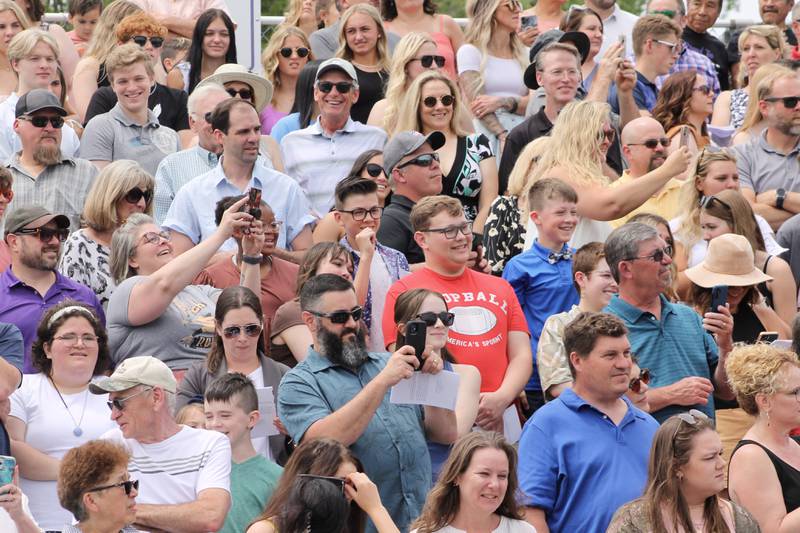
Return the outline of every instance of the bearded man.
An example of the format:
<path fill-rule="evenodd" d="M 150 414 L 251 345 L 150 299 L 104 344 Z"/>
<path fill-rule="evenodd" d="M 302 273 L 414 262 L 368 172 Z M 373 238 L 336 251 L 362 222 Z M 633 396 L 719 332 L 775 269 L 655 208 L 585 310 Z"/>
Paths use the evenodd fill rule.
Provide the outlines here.
<path fill-rule="evenodd" d="M 300 294 L 302 316 L 312 335 L 313 344 L 304 360 L 284 376 L 278 392 L 278 415 L 295 443 L 323 437 L 337 440 L 350 448 L 363 465 L 364 471 L 377 486 L 383 504 L 400 530 L 404 532 L 420 513 L 431 484 L 431 467 L 425 439 L 447 445 L 453 442 L 457 434 L 455 412 L 437 407 L 393 404 L 389 398 L 389 390 L 400 381 L 411 377 L 420 366 L 412 346 L 403 346 L 392 354 L 367 352 L 361 311 L 352 283 L 337 275 L 322 274 L 307 281 Z M 443 360 L 425 351 L 421 372 L 435 374 L 443 369 Z"/>

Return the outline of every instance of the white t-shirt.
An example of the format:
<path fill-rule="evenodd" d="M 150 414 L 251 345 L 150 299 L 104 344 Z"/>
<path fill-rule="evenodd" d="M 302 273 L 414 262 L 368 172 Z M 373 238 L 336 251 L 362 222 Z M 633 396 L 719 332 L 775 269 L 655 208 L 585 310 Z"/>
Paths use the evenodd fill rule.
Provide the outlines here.
<path fill-rule="evenodd" d="M 7 533 L 17 533 L 18 531 L 16 525 L 8 513 L 5 509 L 0 508 L 0 531 Z M 29 500 L 26 494 L 22 494 L 22 506 L 24 513 L 30 517 L 32 517 L 29 505 Z"/>
<path fill-rule="evenodd" d="M 61 394 L 73 417 L 68 414 L 55 389 L 43 373 L 26 375 L 20 388 L 10 396 L 11 408 L 10 415 L 26 423 L 25 443 L 49 456 L 61 459 L 68 450 L 100 436 L 115 426 L 107 406 L 108 395 L 94 395 L 87 390 L 76 394 Z M 43 530 L 59 529 L 73 520 L 72 514 L 61 507 L 56 492 L 56 481 L 33 481 L 20 476 L 20 487 L 29 498 L 32 515 Z M 76 421 L 84 433 L 79 437 L 74 435 Z"/>
<path fill-rule="evenodd" d="M 482 54 L 477 47 L 466 43 L 457 50 L 457 62 L 459 75 L 469 71 L 476 71 L 481 73 L 484 82 L 483 93 L 487 95 L 504 97 L 513 96 L 524 96 L 528 94 L 528 88 L 524 85 L 523 78 L 524 71 L 520 63 L 514 59 L 505 59 L 488 55 L 485 64 L 481 70 Z"/>
<path fill-rule="evenodd" d="M 228 438 L 221 433 L 181 425 L 179 432 L 163 441 L 151 444 L 142 444 L 133 439 L 125 439 L 118 427 L 107 432 L 101 438 L 112 440 L 122 443 L 132 453 L 128 469 L 131 477 L 140 481 L 137 503 L 148 504 L 176 504 L 189 503 L 196 500 L 200 492 L 207 489 L 218 488 L 230 492 L 231 450 Z"/>
<path fill-rule="evenodd" d="M 500 522 L 497 528 L 493 530 L 493 533 L 536 533 L 536 529 L 530 524 L 523 520 L 512 519 L 505 517 L 501 517 Z M 448 525 L 443 528 L 436 531 L 435 533 L 465 533 L 465 531 Z M 416 528 L 409 533 L 417 533 Z"/>

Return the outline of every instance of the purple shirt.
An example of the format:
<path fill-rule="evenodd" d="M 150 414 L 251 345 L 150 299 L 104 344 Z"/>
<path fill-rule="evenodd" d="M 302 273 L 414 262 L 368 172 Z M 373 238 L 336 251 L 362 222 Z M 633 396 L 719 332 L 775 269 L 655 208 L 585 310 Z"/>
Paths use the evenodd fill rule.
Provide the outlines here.
<path fill-rule="evenodd" d="M 268 104 L 262 111 L 260 116 L 262 128 L 261 129 L 261 135 L 269 135 L 273 127 L 279 120 L 288 115 L 273 108 L 271 104 Z"/>
<path fill-rule="evenodd" d="M 65 299 L 72 299 L 93 307 L 101 322 L 105 325 L 105 317 L 101 304 L 92 290 L 87 287 L 77 283 L 57 272 L 55 281 L 43 297 L 34 289 L 28 286 L 17 278 L 10 267 L 0 275 L 0 322 L 11 323 L 17 326 L 23 335 L 25 355 L 23 369 L 23 373 L 34 373 L 39 372 L 32 365 L 30 350 L 36 336 L 36 332 L 41 318 L 47 309 Z"/>

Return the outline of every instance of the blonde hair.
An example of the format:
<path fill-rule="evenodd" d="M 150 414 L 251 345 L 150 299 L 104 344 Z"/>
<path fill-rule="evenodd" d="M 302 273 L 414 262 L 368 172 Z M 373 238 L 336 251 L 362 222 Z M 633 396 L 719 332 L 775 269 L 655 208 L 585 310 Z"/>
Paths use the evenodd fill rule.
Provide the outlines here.
<path fill-rule="evenodd" d="M 390 56 L 388 50 L 388 42 L 386 32 L 380 14 L 376 8 L 369 4 L 355 4 L 348 8 L 340 17 L 339 48 L 334 56 L 350 61 L 353 59 L 353 54 L 347 43 L 346 36 L 346 28 L 350 17 L 357 13 L 363 14 L 369 16 L 375 23 L 377 27 L 378 35 L 376 46 L 377 64 L 379 71 L 386 71 L 389 65 Z"/>
<path fill-rule="evenodd" d="M 421 47 L 427 44 L 437 45 L 429 34 L 420 32 L 410 32 L 401 38 L 393 52 L 389 69 L 389 80 L 386 87 L 385 98 L 387 104 L 384 113 L 383 130 L 390 131 L 397 118 L 397 102 L 400 102 L 411 81 L 408 77 L 407 66 L 411 60 L 415 58 Z"/>
<path fill-rule="evenodd" d="M 9 62 L 19 61 L 27 57 L 39 43 L 44 43 L 52 49 L 57 59 L 58 59 L 60 52 L 58 44 L 50 34 L 40 29 L 31 28 L 22 31 L 13 37 L 9 43 L 7 51 L 7 55 Z"/>
<path fill-rule="evenodd" d="M 23 29 L 24 30 L 29 29 L 32 25 L 30 20 L 23 9 L 13 0 L 0 0 L 0 13 L 8 11 L 12 11 Z"/>
<path fill-rule="evenodd" d="M 143 11 L 139 6 L 127 0 L 115 0 L 104 9 L 100 17 L 96 26 L 84 57 L 91 57 L 97 60 L 101 65 L 105 62 L 108 55 L 117 45 L 115 33 L 116 27 L 125 17 Z"/>
<path fill-rule="evenodd" d="M 508 195 L 523 198 L 527 196 L 527 192 L 531 185 L 530 178 L 537 163 L 548 148 L 550 144 L 550 136 L 543 136 L 535 139 L 527 144 L 519 154 L 509 175 L 507 188 L 508 190 Z"/>
<path fill-rule="evenodd" d="M 275 31 L 262 52 L 261 61 L 264 71 L 264 76 L 276 88 L 281 86 L 279 67 L 278 53 L 289 36 L 294 36 L 300 38 L 303 42 L 303 46 L 309 49 L 309 54 L 306 58 L 308 62 L 314 59 L 310 43 L 305 33 L 297 27 L 286 24 L 281 24 Z M 272 97 L 276 97 L 278 91 L 275 90 Z"/>
<path fill-rule="evenodd" d="M 779 57 L 787 57 L 789 49 L 782 31 L 777 26 L 773 25 L 762 24 L 749 26 L 744 29 L 740 35 L 738 41 L 738 49 L 741 54 L 746 39 L 753 35 L 755 35 L 765 39 L 768 45 L 771 49 L 779 52 Z M 745 82 L 751 74 L 746 72 L 745 64 L 741 66 L 744 67 L 739 69 L 738 81 L 741 88 L 747 84 Z"/>
<path fill-rule="evenodd" d="M 83 221 L 95 231 L 102 232 L 115 229 L 125 221 L 118 218 L 116 203 L 135 187 L 153 192 L 155 185 L 154 178 L 143 169 L 137 162 L 130 160 L 117 160 L 105 167 L 96 177 L 86 199 L 82 215 Z M 147 203 L 144 213 L 152 216 L 153 203 L 152 199 Z"/>
<path fill-rule="evenodd" d="M 786 365 L 800 366 L 797 354 L 788 350 L 779 349 L 763 343 L 758 343 L 751 345 L 741 345 L 734 348 L 728 356 L 725 366 L 729 382 L 742 409 L 750 415 L 758 415 L 758 407 L 756 401 L 756 395 L 761 394 L 769 395 L 778 391 L 781 379 L 782 371 Z"/>
<path fill-rule="evenodd" d="M 496 25 L 494 21 L 494 14 L 500 6 L 503 0 L 467 0 L 466 11 L 469 21 L 465 31 L 465 43 L 472 44 L 482 53 L 479 76 L 474 87 L 467 88 L 477 94 L 484 86 L 483 72 L 488 58 L 487 51 Z M 512 56 L 520 65 L 524 72 L 529 62 L 526 48 L 515 32 L 510 33 L 510 51 Z"/>
<path fill-rule="evenodd" d="M 775 63 L 772 63 L 761 66 L 751 78 L 747 88 L 748 92 L 748 104 L 744 118 L 738 131 L 746 131 L 758 125 L 764 118 L 760 111 L 759 106 L 760 95 L 762 86 L 768 87 L 770 90 L 776 80 L 786 77 L 793 77 L 797 75 L 790 69 Z"/>
<path fill-rule="evenodd" d="M 447 85 L 451 95 L 454 99 L 453 106 L 453 112 L 450 119 L 449 128 L 456 135 L 460 137 L 468 135 L 461 125 L 466 121 L 461 117 L 464 111 L 460 99 L 460 92 L 455 82 L 439 71 L 430 71 L 423 73 L 414 80 L 406 92 L 397 110 L 397 118 L 391 131 L 390 136 L 403 131 L 414 131 L 423 132 L 423 127 L 419 109 L 422 104 L 421 97 L 424 86 L 430 82 L 438 81 Z"/>
<path fill-rule="evenodd" d="M 149 55 L 139 46 L 134 43 L 129 43 L 115 48 L 108 56 L 106 60 L 106 71 L 110 81 L 113 81 L 113 74 L 116 70 L 130 66 L 140 62 L 143 64 L 150 77 L 154 77 L 154 69 Z"/>
<path fill-rule="evenodd" d="M 288 25 L 294 27 L 298 27 L 300 18 L 302 14 L 302 9 L 304 0 L 289 0 L 284 16 L 284 25 Z"/>

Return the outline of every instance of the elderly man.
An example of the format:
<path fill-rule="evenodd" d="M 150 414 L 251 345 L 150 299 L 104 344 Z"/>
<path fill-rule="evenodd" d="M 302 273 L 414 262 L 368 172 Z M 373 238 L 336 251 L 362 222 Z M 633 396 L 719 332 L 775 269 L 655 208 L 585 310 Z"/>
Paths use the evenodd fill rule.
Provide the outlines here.
<path fill-rule="evenodd" d="M 116 368 L 113 374 L 90 385 L 93 394 L 109 394 L 111 417 L 120 427 L 106 433 L 102 437 L 122 444 L 132 453 L 128 469 L 132 478 L 139 481 L 135 525 L 137 529 L 202 533 L 219 530 L 223 524 L 230 505 L 230 485 L 231 451 L 229 439 L 222 433 L 197 429 L 175 423 L 172 415 L 177 387 L 172 371 L 160 360 L 149 356 L 128 358 Z"/>
<path fill-rule="evenodd" d="M 708 31 L 713 27 L 721 13 L 723 0 L 689 0 L 685 19 L 686 23 L 683 29 L 682 38 L 686 47 L 695 51 L 710 59 L 715 66 L 721 91 L 732 89 L 731 78 L 731 60 L 725 45 L 722 41 Z"/>
<path fill-rule="evenodd" d="M 336 184 L 348 174 L 358 156 L 370 149 L 383 149 L 387 139 L 386 134 L 382 129 L 362 124 L 350 118 L 351 107 L 358 100 L 359 92 L 357 75 L 351 63 L 340 58 L 332 58 L 319 65 L 314 84 L 314 99 L 320 110 L 319 120 L 307 128 L 289 133 L 281 140 L 281 149 L 286 173 L 298 181 L 308 197 L 317 215 L 324 216 L 334 205 L 334 191 Z"/>
<path fill-rule="evenodd" d="M 352 285 L 338 275 L 322 274 L 307 281 L 301 290 L 300 299 L 303 320 L 311 332 L 313 343 L 306 358 L 283 377 L 278 394 L 278 415 L 295 442 L 322 437 L 333 438 L 350 447 L 363 464 L 365 472 L 378 487 L 382 501 L 400 530 L 406 532 L 412 520 L 419 515 L 430 487 L 431 467 L 425 439 L 449 445 L 457 438 L 455 412 L 441 408 L 397 405 L 389 401 L 389 390 L 402 380 L 409 378 L 420 365 L 412 347 L 403 346 L 392 354 L 368 352 L 365 343 L 365 333 L 359 321 L 362 312 Z M 421 372 L 438 373 L 444 367 L 439 357 L 425 352 Z"/>
<path fill-rule="evenodd" d="M 640 367 L 651 369 L 653 376 L 648 395 L 652 415 L 661 422 L 674 414 L 694 408 L 704 411 L 709 417 L 714 418 L 714 395 L 726 400 L 735 398 L 728 384 L 724 361 L 732 347 L 733 320 L 729 310 L 723 307 L 700 316 L 692 309 L 682 304 L 670 303 L 662 293 L 673 282 L 669 265 L 673 262 L 656 229 L 641 223 L 628 223 L 614 230 L 605 242 L 605 255 L 612 273 L 619 286 L 619 293 L 612 298 L 605 311 L 621 317 L 628 329 L 633 352 L 638 355 Z"/>

